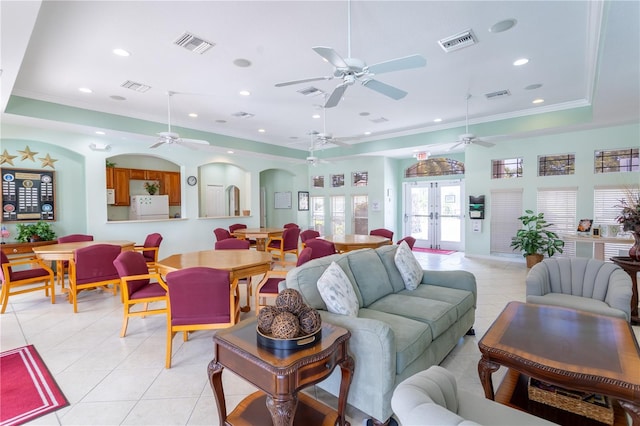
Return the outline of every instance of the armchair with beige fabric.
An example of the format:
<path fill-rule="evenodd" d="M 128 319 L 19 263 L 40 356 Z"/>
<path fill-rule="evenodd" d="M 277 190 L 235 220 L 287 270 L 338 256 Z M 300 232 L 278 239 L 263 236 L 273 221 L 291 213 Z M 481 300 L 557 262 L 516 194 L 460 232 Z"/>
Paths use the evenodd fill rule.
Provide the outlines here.
<path fill-rule="evenodd" d="M 632 284 L 629 275 L 620 267 L 612 263 L 590 258 L 558 258 L 554 257 L 546 259 L 532 267 L 526 278 L 526 302 L 533 303 L 551 305 L 583 310 L 598 314 L 622 318 L 629 321 L 630 317 L 632 290 Z"/>

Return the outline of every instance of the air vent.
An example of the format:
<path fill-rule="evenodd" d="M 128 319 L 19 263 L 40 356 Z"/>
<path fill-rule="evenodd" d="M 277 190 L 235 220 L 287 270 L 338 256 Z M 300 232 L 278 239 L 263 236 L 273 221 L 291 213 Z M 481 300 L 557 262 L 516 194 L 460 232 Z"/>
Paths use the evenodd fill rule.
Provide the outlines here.
<path fill-rule="evenodd" d="M 509 90 L 502 90 L 494 92 L 485 94 L 485 97 L 488 99 L 493 99 L 510 96 L 511 94 Z"/>
<path fill-rule="evenodd" d="M 470 29 L 461 33 L 439 40 L 438 43 L 443 49 L 447 53 L 467 47 L 471 46 L 477 43 L 477 40 L 472 30 Z"/>
<path fill-rule="evenodd" d="M 324 91 L 312 86 L 298 90 L 296 92 L 300 93 L 305 96 L 315 96 L 319 95 L 324 94 Z"/>
<path fill-rule="evenodd" d="M 383 117 L 378 117 L 380 118 L 371 119 L 370 121 L 377 124 L 382 123 L 389 121 L 389 120 Z"/>
<path fill-rule="evenodd" d="M 152 87 L 147 85 L 146 85 L 129 80 L 128 80 L 121 84 L 121 87 L 127 88 L 135 91 L 143 93 L 147 91 Z"/>
<path fill-rule="evenodd" d="M 239 112 L 232 114 L 232 116 L 240 118 L 249 118 L 254 117 L 254 114 L 249 113 L 240 111 L 241 112 Z"/>
<path fill-rule="evenodd" d="M 197 53 L 202 54 L 216 44 L 206 41 L 190 33 L 186 32 L 183 34 L 174 41 L 174 45 L 175 44 L 188 50 Z"/>

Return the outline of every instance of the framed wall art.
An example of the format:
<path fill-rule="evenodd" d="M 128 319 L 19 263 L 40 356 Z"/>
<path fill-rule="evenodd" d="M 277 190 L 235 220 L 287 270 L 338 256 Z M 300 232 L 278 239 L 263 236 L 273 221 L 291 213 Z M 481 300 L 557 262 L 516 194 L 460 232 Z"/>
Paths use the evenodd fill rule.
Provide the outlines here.
<path fill-rule="evenodd" d="M 324 188 L 324 176 L 322 175 L 318 176 L 312 176 L 312 187 L 317 188 Z"/>
<path fill-rule="evenodd" d="M 298 194 L 298 210 L 301 211 L 308 211 L 309 209 L 309 192 L 305 191 L 299 191 Z"/>
<path fill-rule="evenodd" d="M 291 201 L 292 196 L 291 192 L 274 192 L 274 209 L 291 209 L 292 205 L 292 199 Z"/>

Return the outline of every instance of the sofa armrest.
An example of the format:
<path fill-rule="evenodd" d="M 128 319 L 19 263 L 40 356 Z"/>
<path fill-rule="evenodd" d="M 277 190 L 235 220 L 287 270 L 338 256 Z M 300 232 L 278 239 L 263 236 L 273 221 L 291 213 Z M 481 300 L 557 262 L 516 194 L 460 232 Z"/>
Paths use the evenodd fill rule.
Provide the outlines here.
<path fill-rule="evenodd" d="M 421 284 L 432 285 L 464 290 L 471 292 L 474 296 L 474 307 L 476 306 L 477 298 L 477 288 L 475 276 L 469 272 L 460 270 L 450 271 L 446 271 L 424 270 L 423 278 Z"/>
<path fill-rule="evenodd" d="M 351 335 L 349 342 L 349 351 L 355 362 L 354 380 L 361 377 L 365 380 L 371 382 L 369 390 L 377 395 L 385 395 L 391 392 L 395 384 L 396 358 L 396 345 L 394 331 L 385 323 L 376 319 L 354 317 L 331 313 L 327 311 L 319 310 L 323 322 L 325 322 L 342 327 L 350 331 Z"/>
<path fill-rule="evenodd" d="M 538 263 L 531 268 L 527 275 L 525 280 L 526 284 L 526 296 L 532 295 L 533 296 L 543 296 L 551 291 L 551 287 L 549 273 L 547 267 L 542 263 Z"/>
<path fill-rule="evenodd" d="M 605 301 L 611 307 L 619 309 L 625 313 L 627 320 L 630 320 L 631 316 L 631 306 L 629 302 L 632 297 L 632 284 L 631 277 L 626 272 L 621 269 L 615 271 L 610 275 Z"/>

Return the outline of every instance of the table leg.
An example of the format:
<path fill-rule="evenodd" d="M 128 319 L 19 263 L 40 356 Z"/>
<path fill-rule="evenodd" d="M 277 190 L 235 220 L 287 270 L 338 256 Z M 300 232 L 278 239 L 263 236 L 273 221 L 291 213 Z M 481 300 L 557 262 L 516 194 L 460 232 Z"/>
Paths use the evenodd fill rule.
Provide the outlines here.
<path fill-rule="evenodd" d="M 209 364 L 207 370 L 211 387 L 214 393 L 214 396 L 218 407 L 219 419 L 219 424 L 224 425 L 226 420 L 227 414 L 222 382 L 222 372 L 224 367 L 213 359 Z"/>
<path fill-rule="evenodd" d="M 492 380 L 492 374 L 499 369 L 500 365 L 494 362 L 487 360 L 483 355 L 478 364 L 478 369 L 479 377 L 485 393 L 485 397 L 488 399 L 494 400 L 495 398 L 493 385 Z"/>
<path fill-rule="evenodd" d="M 256 238 L 256 250 L 259 251 L 265 251 L 266 243 L 266 238 Z"/>
<path fill-rule="evenodd" d="M 290 399 L 282 400 L 274 399 L 271 395 L 267 395 L 266 400 L 266 405 L 271 415 L 273 426 L 292 426 L 298 401 L 297 395 L 291 395 Z"/>
<path fill-rule="evenodd" d="M 640 426 L 640 406 L 630 402 L 619 400 L 618 401 L 620 404 L 630 416 L 632 420 L 632 426 Z"/>
<path fill-rule="evenodd" d="M 344 426 L 350 425 L 346 420 L 345 413 L 349 389 L 351 384 L 354 370 L 354 359 L 350 356 L 349 356 L 340 364 L 341 372 L 341 380 L 338 404 L 338 418 L 335 425 Z"/>
<path fill-rule="evenodd" d="M 632 282 L 632 287 L 631 310 L 631 323 L 635 325 L 640 325 L 640 319 L 638 309 L 638 286 L 637 277 L 638 271 L 631 271 L 633 272 L 628 272 L 631 278 Z"/>

